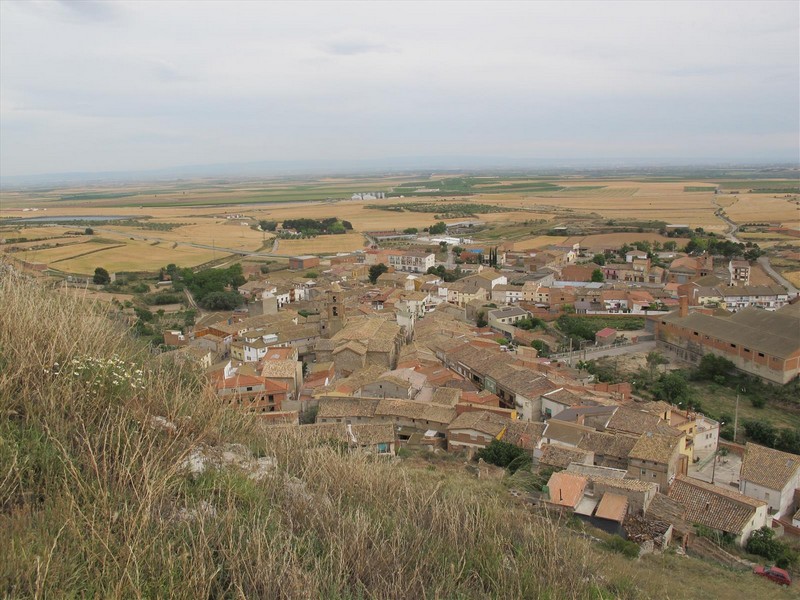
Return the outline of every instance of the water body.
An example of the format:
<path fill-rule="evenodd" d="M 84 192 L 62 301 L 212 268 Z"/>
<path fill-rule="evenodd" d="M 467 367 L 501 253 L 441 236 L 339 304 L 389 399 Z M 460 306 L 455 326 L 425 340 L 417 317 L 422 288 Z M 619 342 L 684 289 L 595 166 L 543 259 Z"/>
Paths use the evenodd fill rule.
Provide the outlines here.
<path fill-rule="evenodd" d="M 87 215 L 85 216 L 45 216 L 5 219 L 0 220 L 0 224 L 27 223 L 64 223 L 87 222 L 100 222 L 135 219 L 140 218 L 135 216 L 115 215 Z"/>

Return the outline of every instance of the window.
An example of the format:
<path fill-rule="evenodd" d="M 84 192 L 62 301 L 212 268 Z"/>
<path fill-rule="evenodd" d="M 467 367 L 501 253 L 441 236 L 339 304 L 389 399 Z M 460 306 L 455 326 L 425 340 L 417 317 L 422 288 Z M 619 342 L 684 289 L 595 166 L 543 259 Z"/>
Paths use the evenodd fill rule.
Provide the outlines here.
<path fill-rule="evenodd" d="M 248 386 L 247 388 L 246 386 L 246 391 L 251 391 L 253 390 L 252 386 Z"/>
<path fill-rule="evenodd" d="M 646 471 L 645 469 L 641 469 L 641 475 L 644 475 L 642 476 L 646 475 Z"/>
<path fill-rule="evenodd" d="M 731 348 L 735 348 L 737 347 L 736 344 L 732 343 L 730 344 Z"/>
<path fill-rule="evenodd" d="M 764 353 L 760 352 L 759 351 L 758 356 L 763 358 L 765 355 Z"/>

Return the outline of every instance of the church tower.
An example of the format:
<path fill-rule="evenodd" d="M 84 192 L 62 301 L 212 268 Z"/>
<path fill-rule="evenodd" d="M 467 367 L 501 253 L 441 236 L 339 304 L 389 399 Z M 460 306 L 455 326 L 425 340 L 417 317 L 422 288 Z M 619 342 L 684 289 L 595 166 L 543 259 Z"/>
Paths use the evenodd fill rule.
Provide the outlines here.
<path fill-rule="evenodd" d="M 347 318 L 345 310 L 344 295 L 340 285 L 335 282 L 326 293 L 325 305 L 327 321 L 325 325 L 324 337 L 330 338 L 347 325 Z"/>

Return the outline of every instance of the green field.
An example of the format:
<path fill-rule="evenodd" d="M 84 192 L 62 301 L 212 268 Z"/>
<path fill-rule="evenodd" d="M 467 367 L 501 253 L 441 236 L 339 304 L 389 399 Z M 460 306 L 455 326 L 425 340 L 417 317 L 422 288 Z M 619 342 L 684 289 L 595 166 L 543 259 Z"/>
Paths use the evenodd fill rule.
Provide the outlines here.
<path fill-rule="evenodd" d="M 684 192 L 712 192 L 716 190 L 716 186 L 684 186 Z"/>
<path fill-rule="evenodd" d="M 800 412 L 793 412 L 781 406 L 768 402 L 764 408 L 754 408 L 746 394 L 741 394 L 739 404 L 739 435 L 743 437 L 742 421 L 747 420 L 756 420 L 768 422 L 776 427 L 783 427 L 800 428 Z M 690 382 L 691 390 L 700 401 L 704 410 L 708 411 L 709 415 L 716 418 L 723 413 L 734 417 L 736 404 L 736 392 L 729 388 L 712 383 L 698 382 Z"/>

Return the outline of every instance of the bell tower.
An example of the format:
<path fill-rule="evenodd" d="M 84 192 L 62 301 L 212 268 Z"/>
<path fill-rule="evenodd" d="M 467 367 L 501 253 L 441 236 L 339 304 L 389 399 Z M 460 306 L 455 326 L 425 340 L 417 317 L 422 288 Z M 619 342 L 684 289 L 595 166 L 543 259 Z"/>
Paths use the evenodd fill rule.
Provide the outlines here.
<path fill-rule="evenodd" d="M 330 338 L 346 326 L 347 319 L 344 302 L 343 291 L 338 283 L 334 283 L 326 293 L 325 305 L 326 309 L 327 325 L 325 329 L 326 337 Z"/>

